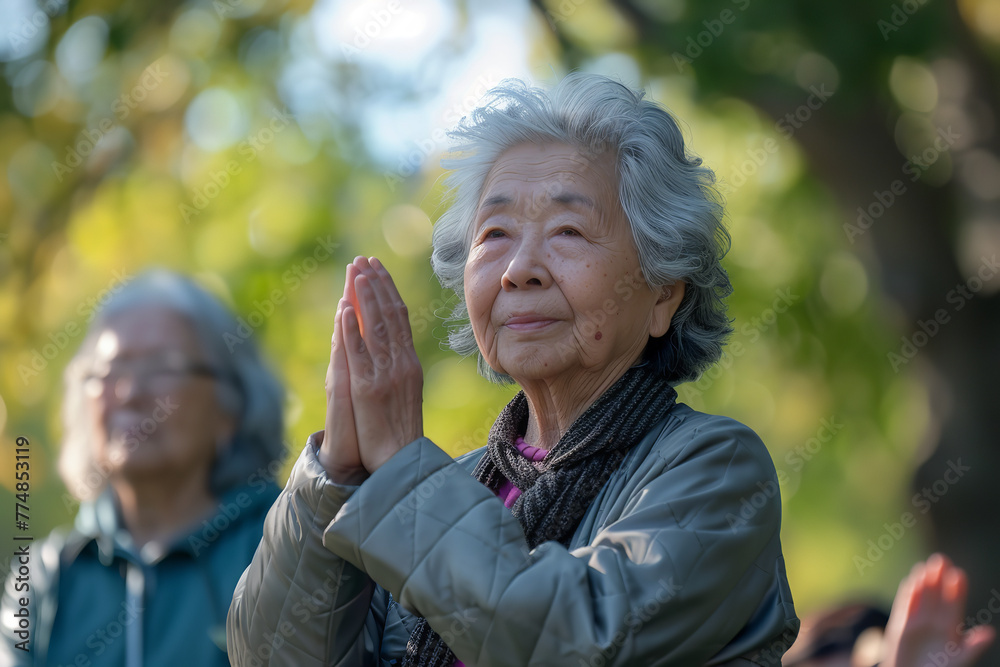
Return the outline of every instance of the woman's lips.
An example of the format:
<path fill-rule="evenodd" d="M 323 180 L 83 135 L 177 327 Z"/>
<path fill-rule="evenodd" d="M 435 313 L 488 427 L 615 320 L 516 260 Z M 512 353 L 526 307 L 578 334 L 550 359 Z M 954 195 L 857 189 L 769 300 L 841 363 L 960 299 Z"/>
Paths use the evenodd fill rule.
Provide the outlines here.
<path fill-rule="evenodd" d="M 558 321 L 554 319 L 537 315 L 523 315 L 509 318 L 505 323 L 506 327 L 512 330 L 519 331 L 527 331 L 540 329 Z"/>

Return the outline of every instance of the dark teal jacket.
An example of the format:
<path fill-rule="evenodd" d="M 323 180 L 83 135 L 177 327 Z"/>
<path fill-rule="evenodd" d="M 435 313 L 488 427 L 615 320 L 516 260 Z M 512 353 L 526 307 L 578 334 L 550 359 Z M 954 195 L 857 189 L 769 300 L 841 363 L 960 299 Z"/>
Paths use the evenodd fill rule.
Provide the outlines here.
<path fill-rule="evenodd" d="M 29 547 L 30 590 L 17 592 L 13 575 L 8 578 L 0 611 L 0 666 L 40 665 L 86 667 L 176 667 L 229 666 L 225 645 L 226 616 L 236 583 L 253 556 L 261 537 L 264 518 L 280 489 L 272 483 L 261 479 L 227 493 L 219 501 L 217 514 L 162 551 L 150 545 L 137 553 L 121 526 L 113 495 L 108 491 L 92 503 L 83 503 L 71 531 L 59 530 Z M 29 602 L 29 652 L 19 650 L 15 615 L 24 596 Z"/>

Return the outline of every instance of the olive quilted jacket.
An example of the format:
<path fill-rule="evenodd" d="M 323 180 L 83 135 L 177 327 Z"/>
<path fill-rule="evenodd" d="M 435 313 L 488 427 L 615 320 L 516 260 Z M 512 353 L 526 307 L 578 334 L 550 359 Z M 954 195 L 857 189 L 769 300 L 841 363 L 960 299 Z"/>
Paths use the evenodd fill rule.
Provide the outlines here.
<path fill-rule="evenodd" d="M 749 665 L 776 666 L 799 628 L 787 582 L 779 538 L 780 502 L 775 470 L 767 450 L 753 431 L 732 419 L 699 413 L 680 403 L 630 453 L 589 507 L 568 548 L 549 541 L 529 551 L 519 524 L 494 494 L 469 474 L 482 454 L 480 449 L 455 461 L 426 437 L 408 444 L 357 488 L 332 484 L 316 457 L 314 436 L 303 450 L 285 488 L 266 519 L 262 542 L 236 589 L 228 620 L 228 649 L 233 666 L 279 665 L 310 666 L 399 665 L 416 614 L 423 615 L 467 666 L 534 665 Z"/>

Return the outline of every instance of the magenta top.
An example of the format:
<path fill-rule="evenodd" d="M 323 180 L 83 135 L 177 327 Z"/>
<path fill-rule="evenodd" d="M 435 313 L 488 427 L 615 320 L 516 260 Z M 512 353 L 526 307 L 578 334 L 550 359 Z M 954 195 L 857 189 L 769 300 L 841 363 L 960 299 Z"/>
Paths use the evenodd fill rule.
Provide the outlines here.
<path fill-rule="evenodd" d="M 510 481 L 505 479 L 496 492 L 497 497 L 501 499 L 507 508 L 511 508 L 523 491 L 517 487 Z M 518 437 L 515 442 L 515 445 L 522 456 L 533 462 L 537 462 L 543 460 L 549 451 L 527 444 L 522 437 Z M 456 660 L 453 667 L 465 667 L 461 661 Z"/>
<path fill-rule="evenodd" d="M 523 491 L 518 488 L 509 480 L 504 480 L 495 493 L 504 503 L 505 507 L 511 508 Z M 522 456 L 533 462 L 541 461 L 548 454 L 548 450 L 543 449 L 532 446 L 526 443 L 521 436 L 515 440 L 515 445 Z"/>

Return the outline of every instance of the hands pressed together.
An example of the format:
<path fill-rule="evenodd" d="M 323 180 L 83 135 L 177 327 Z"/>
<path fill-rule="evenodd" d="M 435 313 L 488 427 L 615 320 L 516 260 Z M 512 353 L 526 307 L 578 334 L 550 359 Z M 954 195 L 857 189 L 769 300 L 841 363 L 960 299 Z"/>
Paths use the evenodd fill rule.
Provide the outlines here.
<path fill-rule="evenodd" d="M 375 258 L 358 257 L 348 266 L 344 294 L 336 310 L 330 360 L 326 378 L 327 407 L 324 436 L 318 454 L 319 460 L 335 483 L 358 485 L 404 446 L 423 435 L 422 412 L 423 373 L 414 347 L 406 307 L 385 267 Z"/>

